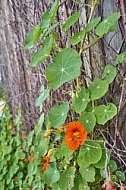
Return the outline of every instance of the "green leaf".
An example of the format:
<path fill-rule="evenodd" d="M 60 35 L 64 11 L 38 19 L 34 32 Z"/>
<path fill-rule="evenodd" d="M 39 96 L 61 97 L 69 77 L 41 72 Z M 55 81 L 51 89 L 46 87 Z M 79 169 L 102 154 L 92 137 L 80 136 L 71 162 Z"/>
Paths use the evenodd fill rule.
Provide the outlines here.
<path fill-rule="evenodd" d="M 28 164 L 28 175 L 32 175 L 34 168 L 34 164 L 32 162 Z"/>
<path fill-rule="evenodd" d="M 49 113 L 49 120 L 54 128 L 56 128 L 63 124 L 64 124 L 64 123 L 66 119 L 69 108 L 69 104 L 68 103 L 64 103 L 60 105 L 57 105 L 53 106 Z"/>
<path fill-rule="evenodd" d="M 88 133 L 92 132 L 96 124 L 96 120 L 95 115 L 91 112 L 84 112 L 83 114 L 82 112 L 81 118 L 80 116 L 79 120 L 84 126 Z"/>
<path fill-rule="evenodd" d="M 36 98 L 35 103 L 36 106 L 41 106 L 44 100 L 46 100 L 46 99 L 49 95 L 49 89 L 44 89 L 44 86 L 42 85 L 39 96 L 40 97 Z"/>
<path fill-rule="evenodd" d="M 111 65 L 107 64 L 109 65 L 106 65 L 102 74 L 102 79 L 106 80 L 106 82 L 107 80 L 109 84 L 112 82 L 117 74 L 117 69 Z"/>
<path fill-rule="evenodd" d="M 33 27 L 30 31 L 26 38 L 25 39 L 25 50 L 31 49 L 37 41 L 39 38 L 41 33 L 40 26 L 41 25 L 36 25 L 38 26 Z"/>
<path fill-rule="evenodd" d="M 5 150 L 4 155 L 9 154 L 10 154 L 12 150 L 12 146 L 8 146 Z"/>
<path fill-rule="evenodd" d="M 117 170 L 117 165 L 115 161 L 114 160 L 110 160 L 108 166 L 111 173 L 112 173 Z"/>
<path fill-rule="evenodd" d="M 120 62 L 121 63 L 126 62 L 126 52 L 122 52 L 124 53 L 119 54 L 116 59 L 115 62 L 117 66 Z"/>
<path fill-rule="evenodd" d="M 96 29 L 96 33 L 98 36 L 102 36 L 107 33 L 108 33 L 111 28 L 114 24 L 114 22 L 120 18 L 120 13 L 118 12 L 116 12 L 110 15 L 98 25 Z"/>
<path fill-rule="evenodd" d="M 106 153 L 106 150 L 104 146 L 103 142 L 99 142 L 100 145 L 102 149 L 102 155 L 101 159 L 96 163 L 92 165 L 97 168 L 102 169 L 106 166 L 105 165 L 107 159 L 108 157 L 109 159 L 109 155 L 107 151 Z M 107 158 L 106 158 L 106 157 L 107 157 Z"/>
<path fill-rule="evenodd" d="M 94 113 L 95 114 L 97 123 L 100 124 L 104 125 L 107 121 L 113 118 L 117 113 L 117 108 L 114 104 L 110 103 L 108 103 L 107 106 L 103 105 L 101 105 L 95 108 Z"/>
<path fill-rule="evenodd" d="M 93 28 L 95 28 L 100 21 L 101 19 L 101 17 L 98 17 L 90 21 L 87 25 L 85 29 L 86 29 L 86 32 L 90 32 Z"/>
<path fill-rule="evenodd" d="M 30 66 L 33 67 L 37 66 L 37 65 L 45 60 L 50 56 L 50 52 L 52 48 L 53 40 L 52 34 L 51 36 L 47 37 L 44 41 L 44 45 L 40 50 L 39 48 L 38 52 L 34 53 L 32 56 L 32 58 Z"/>
<path fill-rule="evenodd" d="M 43 28 L 48 28 L 49 26 L 52 22 L 53 21 L 57 11 L 58 7 L 58 0 L 55 0 L 55 2 L 51 8 L 52 9 L 48 10 L 43 14 L 41 24 L 40 22 L 40 27 Z"/>
<path fill-rule="evenodd" d="M 74 151 L 67 148 L 67 147 L 63 141 L 60 147 L 60 148 L 57 149 L 55 153 L 55 157 L 58 159 L 62 159 L 69 160 L 71 159 L 71 155 L 72 156 Z"/>
<path fill-rule="evenodd" d="M 94 100 L 101 98 L 106 93 L 108 89 L 108 82 L 104 80 L 96 79 L 89 85 L 89 87 L 88 88 L 91 94 L 91 99 Z"/>
<path fill-rule="evenodd" d="M 44 177 L 45 183 L 49 185 L 58 181 L 60 177 L 60 175 L 57 169 L 55 161 L 54 163 L 51 163 L 47 168 L 45 172 Z"/>
<path fill-rule="evenodd" d="M 82 145 L 80 148 L 79 154 L 77 160 L 79 166 L 83 168 L 86 168 L 92 164 L 96 163 L 100 160 L 102 155 L 102 151 L 101 147 L 98 143 L 94 142 L 93 142 L 89 141 L 91 142 L 86 142 L 83 147 Z"/>
<path fill-rule="evenodd" d="M 34 129 L 36 136 L 38 136 L 42 130 L 42 126 L 44 121 L 44 113 L 42 113 L 39 118 L 37 123 Z"/>
<path fill-rule="evenodd" d="M 77 33 L 73 36 L 72 35 L 71 43 L 72 45 L 76 45 L 77 44 L 81 41 L 82 41 L 86 33 L 86 30 L 85 29 Z"/>
<path fill-rule="evenodd" d="M 28 147 L 32 144 L 34 132 L 34 129 L 32 132 L 31 130 L 27 137 L 27 143 Z"/>
<path fill-rule="evenodd" d="M 78 19 L 80 15 L 80 12 L 76 12 L 70 16 L 66 22 L 62 27 L 62 30 L 66 30 L 70 28 Z"/>
<path fill-rule="evenodd" d="M 88 168 L 84 168 L 82 167 L 79 169 L 80 173 L 84 179 L 85 181 L 90 182 L 94 182 L 95 180 L 95 170 L 93 166 L 89 166 Z"/>
<path fill-rule="evenodd" d="M 87 183 L 84 179 L 83 177 L 82 179 L 82 175 L 78 174 L 80 175 L 76 176 L 74 185 L 74 189 L 77 190 L 83 190 L 81 189 L 86 190 L 90 190 L 90 189 Z"/>
<path fill-rule="evenodd" d="M 19 159 L 24 159 L 25 157 L 25 153 L 21 150 L 17 150 L 15 154 L 15 158 L 16 157 Z"/>
<path fill-rule="evenodd" d="M 83 88 L 81 88 L 81 91 L 75 96 L 74 97 L 72 101 L 72 108 L 76 113 L 80 113 L 85 110 L 85 109 L 87 106 L 87 104 L 89 100 L 89 91 L 87 89 Z"/>
<path fill-rule="evenodd" d="M 48 85 L 55 90 L 59 88 L 62 84 L 71 80 L 72 80 L 80 75 L 80 68 L 82 64 L 82 62 L 76 50 L 69 48 L 67 48 L 57 54 L 53 61 L 53 63 L 46 68 L 46 76 L 48 81 Z"/>
<path fill-rule="evenodd" d="M 60 190 L 68 190 L 69 188 L 70 186 L 70 188 L 74 187 L 74 183 L 75 173 L 75 169 L 76 171 L 75 167 L 70 167 L 69 169 L 65 170 L 61 173 L 60 179 L 58 183 L 60 188 Z M 64 184 L 65 181 L 65 186 Z"/>
<path fill-rule="evenodd" d="M 125 174 L 120 171 L 116 171 L 116 176 L 117 176 L 119 180 L 124 181 L 125 181 Z"/>

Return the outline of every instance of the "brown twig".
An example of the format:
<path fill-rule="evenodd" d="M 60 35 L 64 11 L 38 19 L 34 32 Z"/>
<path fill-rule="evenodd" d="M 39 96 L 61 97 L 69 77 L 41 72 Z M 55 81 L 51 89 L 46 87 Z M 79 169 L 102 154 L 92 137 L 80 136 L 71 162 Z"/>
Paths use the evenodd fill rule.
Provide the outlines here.
<path fill-rule="evenodd" d="M 124 26 L 123 25 L 124 29 L 124 39 L 126 43 L 126 14 L 124 5 L 124 1 L 122 0 L 120 0 L 119 3 L 120 6 L 119 6 L 122 17 L 122 21 Z"/>

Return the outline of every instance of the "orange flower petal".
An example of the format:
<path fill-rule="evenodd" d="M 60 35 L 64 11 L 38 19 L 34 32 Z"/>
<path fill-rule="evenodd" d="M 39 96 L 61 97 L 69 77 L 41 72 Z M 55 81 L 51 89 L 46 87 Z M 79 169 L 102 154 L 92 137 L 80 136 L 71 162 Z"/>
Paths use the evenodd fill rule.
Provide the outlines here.
<path fill-rule="evenodd" d="M 45 161 L 46 161 L 42 167 L 42 170 L 46 170 L 47 166 L 50 164 L 50 158 L 48 156 L 44 156 L 43 159 Z"/>
<path fill-rule="evenodd" d="M 78 121 L 76 122 L 71 122 L 66 125 L 66 134 L 64 139 L 65 143 L 69 149 L 74 150 L 75 150 L 80 146 L 78 145 L 83 145 L 85 141 L 87 138 L 87 132 L 82 124 Z"/>

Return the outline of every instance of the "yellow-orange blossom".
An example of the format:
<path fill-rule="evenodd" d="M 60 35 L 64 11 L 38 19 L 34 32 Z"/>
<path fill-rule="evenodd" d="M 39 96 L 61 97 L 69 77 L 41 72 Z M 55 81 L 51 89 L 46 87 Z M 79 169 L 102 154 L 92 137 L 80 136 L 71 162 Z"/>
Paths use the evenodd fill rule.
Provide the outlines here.
<path fill-rule="evenodd" d="M 77 149 L 81 144 L 82 146 L 87 138 L 87 132 L 82 124 L 78 121 L 76 122 L 71 122 L 66 125 L 66 134 L 64 140 L 67 147 L 72 150 L 77 150 Z"/>

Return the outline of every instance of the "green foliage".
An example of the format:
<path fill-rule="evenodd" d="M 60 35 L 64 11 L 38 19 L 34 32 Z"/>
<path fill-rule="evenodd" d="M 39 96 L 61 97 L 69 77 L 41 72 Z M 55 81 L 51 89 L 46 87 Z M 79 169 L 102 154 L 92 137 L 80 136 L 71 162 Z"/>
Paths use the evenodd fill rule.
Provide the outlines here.
<path fill-rule="evenodd" d="M 112 26 L 116 24 L 114 22 L 118 20 L 120 17 L 120 13 L 118 12 L 114 12 L 116 13 L 112 13 L 111 15 L 107 15 L 109 16 L 100 23 L 98 25 L 96 28 L 96 33 L 98 36 L 102 36 L 101 37 L 109 32 L 110 29 L 111 31 L 111 27 L 114 27 Z"/>
<path fill-rule="evenodd" d="M 120 13 L 116 12 L 107 16 L 107 18 L 101 21 L 101 17 L 93 18 L 93 13 L 98 3 L 91 5 L 91 11 L 88 19 L 87 24 L 79 26 L 80 30 L 74 34 L 69 32 L 69 27 L 74 27 L 79 24 L 80 12 L 75 12 L 66 20 L 65 24 L 58 22 L 56 16 L 59 7 L 58 0 L 55 0 L 51 8 L 44 13 L 41 18 L 40 23 L 32 28 L 25 40 L 25 49 L 27 50 L 32 48 L 36 45 L 37 52 L 33 53 L 30 66 L 35 67 L 48 59 L 49 64 L 45 69 L 45 77 L 47 81 L 46 87 L 41 85 L 39 96 L 35 101 L 35 105 L 39 107 L 42 112 L 43 104 L 46 99 L 51 102 L 54 100 L 56 104 L 48 108 L 46 114 L 41 114 L 33 130 L 24 138 L 17 131 L 22 128 L 21 117 L 21 109 L 16 120 L 16 125 L 17 133 L 12 137 L 13 128 L 7 128 L 7 126 L 12 125 L 12 115 L 6 109 L 2 122 L 2 132 L 0 138 L 2 144 L 0 148 L 0 187 L 8 189 L 40 189 L 65 190 L 70 189 L 81 190 L 83 189 L 88 190 L 93 188 L 100 189 L 101 185 L 106 178 L 106 176 L 110 174 L 114 182 L 124 181 L 125 177 L 121 171 L 117 170 L 117 163 L 111 160 L 103 139 L 95 130 L 100 125 L 99 131 L 110 120 L 117 114 L 117 108 L 112 102 L 101 105 L 101 98 L 107 94 L 109 96 L 109 86 L 113 81 L 117 74 L 117 68 L 109 64 L 104 67 L 101 79 L 94 78 L 87 87 L 83 85 L 81 73 L 81 68 L 84 63 L 82 58 L 82 54 L 87 48 L 90 52 L 92 46 L 94 46 L 105 35 L 116 30 L 116 23 L 120 17 Z M 115 61 L 116 65 L 125 61 L 125 52 L 117 57 Z M 65 37 L 69 39 L 69 43 L 66 44 L 57 32 L 59 30 L 63 33 Z M 61 95 L 56 99 L 54 96 L 53 90 L 57 91 Z M 68 87 L 69 91 L 64 91 L 63 89 L 65 82 Z M 68 97 L 67 103 L 62 98 L 62 94 Z M 66 130 L 66 122 L 72 121 L 69 126 Z M 91 43 L 87 41 L 89 36 L 93 37 Z M 76 150 L 73 148 L 76 143 L 80 143 Z M 72 149 L 67 145 L 73 143 Z M 52 0 L 47 3 L 52 3 Z"/>
<path fill-rule="evenodd" d="M 108 103 L 107 106 L 103 105 L 101 105 L 95 108 L 94 113 L 95 114 L 97 123 L 100 124 L 104 125 L 107 121 L 113 118 L 117 113 L 117 109 L 115 105 L 111 103 Z"/>
<path fill-rule="evenodd" d="M 80 15 L 80 13 L 78 12 L 73 13 L 71 16 L 70 16 L 66 22 L 62 27 L 63 30 L 67 30 L 68 29 L 79 19 Z"/>
<path fill-rule="evenodd" d="M 105 95 L 106 91 L 107 93 L 108 87 L 108 82 L 105 80 L 96 79 L 90 84 L 88 89 L 89 89 L 91 95 L 91 99 L 94 100 L 96 100 L 100 98 L 104 95 Z"/>
<path fill-rule="evenodd" d="M 50 56 L 50 52 L 52 47 L 53 39 L 52 35 L 48 37 L 44 40 L 43 45 L 43 47 L 42 48 L 37 51 L 39 52 L 34 53 L 32 57 L 31 63 L 31 67 L 35 67 L 36 66 L 40 63 L 45 60 Z"/>
<path fill-rule="evenodd" d="M 79 120 L 85 127 L 85 129 L 89 132 L 87 133 L 91 133 L 93 130 L 96 124 L 96 119 L 95 115 L 91 112 L 84 112 L 83 114 L 82 112 L 81 118 L 80 116 Z"/>
<path fill-rule="evenodd" d="M 117 72 L 116 68 L 110 65 L 106 65 L 102 74 L 102 78 L 108 82 L 110 84 L 114 79 L 117 74 Z"/>
<path fill-rule="evenodd" d="M 87 89 L 83 88 L 81 88 L 80 92 L 75 96 L 74 97 L 72 100 L 72 108 L 76 113 L 80 113 L 85 110 L 85 109 L 87 106 L 87 104 L 89 100 L 89 91 Z"/>
<path fill-rule="evenodd" d="M 51 122 L 52 126 L 56 128 L 63 124 L 65 122 L 69 108 L 69 104 L 68 103 L 64 103 L 60 105 L 56 105 L 53 107 L 52 108 L 49 113 L 49 121 Z"/>
<path fill-rule="evenodd" d="M 81 41 L 82 41 L 82 40 L 84 37 L 86 33 L 86 30 L 85 29 L 77 33 L 72 37 L 71 42 L 72 45 L 76 45 L 77 44 Z"/>
<path fill-rule="evenodd" d="M 69 48 L 65 48 L 65 49 L 58 53 L 53 61 L 53 63 L 49 65 L 46 69 L 46 75 L 48 82 L 49 87 L 50 87 L 55 90 L 59 88 L 63 83 L 70 81 L 75 78 L 79 76 L 80 74 L 80 68 L 82 63 L 80 58 L 77 52 L 73 49 Z"/>
<path fill-rule="evenodd" d="M 25 37 L 25 42 L 26 46 L 25 44 L 25 50 L 27 50 L 33 48 L 34 44 L 36 43 L 39 38 L 41 33 L 40 29 L 40 25 L 36 25 L 38 26 L 33 27 L 30 31 L 26 38 Z"/>
<path fill-rule="evenodd" d="M 117 66 L 120 62 L 121 63 L 126 62 L 126 52 L 124 52 L 122 53 L 117 56 L 115 62 Z"/>

